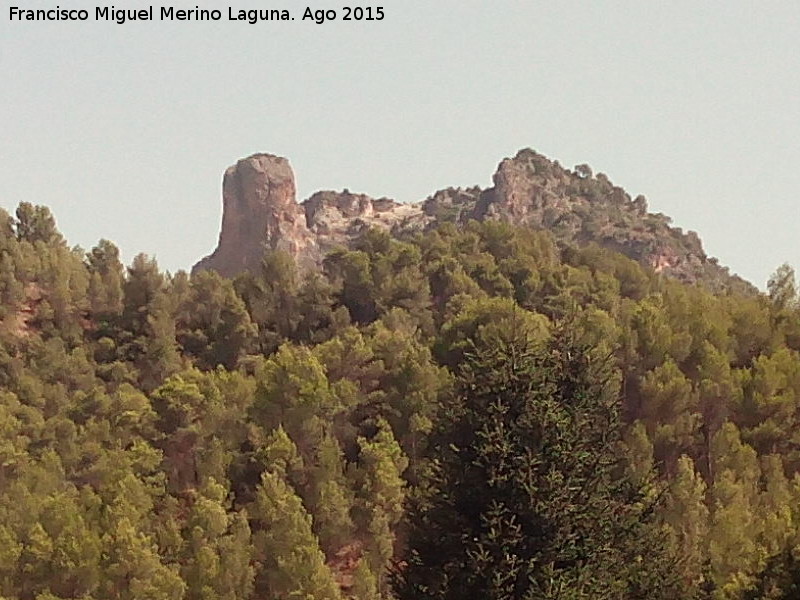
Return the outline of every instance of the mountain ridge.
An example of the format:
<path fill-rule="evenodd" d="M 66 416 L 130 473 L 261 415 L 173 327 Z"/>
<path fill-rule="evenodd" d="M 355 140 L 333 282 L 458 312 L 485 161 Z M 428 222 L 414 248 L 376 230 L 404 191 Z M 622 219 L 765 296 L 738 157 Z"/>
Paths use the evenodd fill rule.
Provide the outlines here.
<path fill-rule="evenodd" d="M 328 251 L 339 246 L 351 247 L 364 230 L 374 227 L 402 236 L 424 231 L 449 221 L 461 226 L 472 220 L 497 220 L 549 231 L 559 244 L 582 246 L 593 243 L 619 252 L 667 276 L 689 283 L 703 283 L 716 292 L 756 293 L 756 288 L 707 255 L 697 233 L 672 226 L 671 218 L 661 213 L 649 213 L 645 196 L 631 197 L 622 187 L 614 185 L 604 173 L 595 174 L 588 165 L 578 165 L 571 170 L 529 148 L 499 162 L 491 187 L 452 187 L 437 191 L 422 201 L 404 204 L 386 197 L 376 198 L 348 191 L 319 191 L 298 203 L 293 171 L 287 158 L 261 152 L 242 159 L 226 170 L 223 181 L 223 219 L 217 250 L 194 265 L 193 272 L 211 269 L 229 277 L 257 268 L 265 250 L 284 250 L 306 269 L 318 266 Z"/>

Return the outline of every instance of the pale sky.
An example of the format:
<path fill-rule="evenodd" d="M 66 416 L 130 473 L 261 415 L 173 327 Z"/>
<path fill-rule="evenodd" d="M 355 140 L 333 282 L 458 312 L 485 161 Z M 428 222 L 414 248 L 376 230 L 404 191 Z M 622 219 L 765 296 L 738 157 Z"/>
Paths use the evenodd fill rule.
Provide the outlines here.
<path fill-rule="evenodd" d="M 645 194 L 651 209 L 670 215 L 677 226 L 698 231 L 709 254 L 761 287 L 776 266 L 787 261 L 800 268 L 800 243 L 796 235 L 800 206 L 800 1 L 593 1 L 383 0 L 384 21 L 315 24 L 299 20 L 306 5 L 292 0 L 230 0 L 232 8 L 290 8 L 298 20 L 252 24 L 228 22 L 139 23 L 9 22 L 9 6 L 60 8 L 95 7 L 84 0 L 1 0 L 0 21 L 0 206 L 12 211 L 21 200 L 50 206 L 69 242 L 89 248 L 104 236 L 119 245 L 127 262 L 139 251 L 155 255 L 163 269 L 186 269 L 215 247 L 221 218 L 221 178 L 225 167 L 258 150 L 287 156 L 295 169 L 300 200 L 320 189 L 343 189 L 415 202 L 447 186 L 489 185 L 498 161 L 528 146 L 568 166 L 586 162 L 634 195 Z M 227 13 L 227 3 L 197 1 L 174 6 L 218 8 Z M 139 2 L 116 2 L 118 9 L 148 5 Z M 345 1 L 310 5 L 341 8 Z"/>

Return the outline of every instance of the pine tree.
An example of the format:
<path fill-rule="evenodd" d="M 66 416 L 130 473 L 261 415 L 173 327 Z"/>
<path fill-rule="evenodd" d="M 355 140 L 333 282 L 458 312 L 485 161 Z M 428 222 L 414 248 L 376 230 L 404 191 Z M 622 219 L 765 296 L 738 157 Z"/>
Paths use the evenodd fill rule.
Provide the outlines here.
<path fill-rule="evenodd" d="M 106 558 L 103 565 L 104 583 L 97 596 L 117 600 L 137 600 L 143 598 L 155 600 L 182 600 L 185 594 L 186 586 L 175 568 L 163 564 L 152 539 L 139 530 L 127 518 L 121 517 L 106 534 L 104 554 Z"/>
<path fill-rule="evenodd" d="M 123 298 L 124 268 L 120 260 L 118 248 L 108 240 L 100 240 L 97 246 L 90 251 L 86 256 L 87 265 L 90 275 L 89 297 L 91 314 L 101 319 L 107 319 L 118 316 L 122 312 Z"/>
<path fill-rule="evenodd" d="M 353 495 L 347 484 L 344 472 L 344 458 L 336 438 L 328 431 L 316 452 L 314 468 L 310 471 L 310 511 L 314 518 L 314 531 L 319 536 L 321 547 L 329 556 L 347 542 L 351 541 L 353 532 L 353 522 L 350 514 L 353 507 Z"/>
<path fill-rule="evenodd" d="M 254 571 L 250 564 L 252 553 L 249 527 L 244 514 L 230 514 L 226 505 L 226 490 L 212 479 L 205 482 L 192 508 L 187 529 L 189 553 L 185 564 L 183 577 L 188 586 L 186 600 L 244 600 L 248 598 L 253 588 Z"/>
<path fill-rule="evenodd" d="M 17 221 L 16 228 L 17 236 L 20 241 L 26 241 L 32 244 L 39 242 L 49 245 L 57 245 L 64 244 L 63 238 L 57 229 L 55 220 L 49 208 L 45 206 L 35 206 L 27 202 L 23 202 L 18 205 L 16 212 Z"/>
<path fill-rule="evenodd" d="M 378 590 L 377 580 L 367 564 L 365 560 L 360 560 L 353 574 L 353 585 L 351 591 L 351 595 L 354 600 L 382 600 Z"/>
<path fill-rule="evenodd" d="M 760 551 L 758 541 L 761 531 L 761 524 L 755 511 L 758 500 L 758 484 L 760 473 L 756 452 L 749 445 L 742 443 L 738 428 L 732 423 L 726 423 L 712 440 L 712 461 L 715 477 L 711 491 L 711 523 L 709 535 L 709 559 L 718 599 L 734 599 L 752 584 L 754 573 L 757 569 Z"/>
<path fill-rule="evenodd" d="M 535 598 L 570 599 L 662 598 L 671 600 L 679 597 L 663 540 L 654 527 L 641 491 L 620 473 L 618 451 L 621 440 L 618 399 L 607 364 L 560 332 L 550 343 L 537 348 L 519 339 L 468 358 L 459 375 L 459 394 L 438 431 L 434 456 L 438 458 L 430 485 L 431 492 L 416 502 L 412 513 L 407 566 L 396 571 L 395 592 L 401 600 L 480 598 L 490 600 L 510 600 Z"/>
<path fill-rule="evenodd" d="M 678 569 L 687 590 L 699 590 L 703 583 L 703 571 L 708 549 L 708 531 L 709 511 L 705 504 L 706 485 L 695 469 L 692 459 L 684 455 L 678 460 L 676 473 L 669 485 L 662 513 L 662 517 L 668 529 L 670 542 L 678 559 Z"/>
<path fill-rule="evenodd" d="M 13 531 L 8 527 L 4 525 L 0 525 L 0 595 L 5 594 L 11 595 L 14 587 L 13 580 L 18 568 L 18 563 L 23 551 L 23 546 L 17 539 Z"/>
<path fill-rule="evenodd" d="M 251 511 L 251 517 L 259 527 L 254 539 L 257 560 L 262 564 L 256 580 L 256 595 L 260 598 L 312 598 L 316 600 L 341 600 L 341 593 L 325 560 L 317 539 L 311 531 L 311 520 L 300 499 L 281 474 L 276 472 L 266 471 L 262 476 Z"/>
<path fill-rule="evenodd" d="M 769 297 L 776 310 L 780 311 L 786 309 L 795 308 L 797 304 L 798 292 L 794 269 L 788 264 L 784 262 L 770 277 L 767 285 Z"/>
<path fill-rule="evenodd" d="M 788 547 L 779 554 L 769 558 L 764 568 L 750 588 L 741 595 L 741 600 L 795 600 L 800 597 L 800 547 Z"/>
<path fill-rule="evenodd" d="M 237 295 L 231 282 L 221 278 L 215 271 L 204 271 L 192 277 L 185 295 L 179 302 L 177 313 L 177 338 L 185 352 L 196 358 L 198 365 L 204 369 L 212 369 L 220 365 L 233 370 L 254 341 L 256 336 L 256 327 L 252 324 L 244 303 Z"/>
<path fill-rule="evenodd" d="M 405 482 L 401 477 L 409 464 L 387 421 L 380 419 L 377 424 L 378 432 L 369 440 L 359 437 L 360 457 L 360 471 L 363 491 L 362 506 L 364 526 L 368 535 L 367 560 L 381 591 L 385 588 L 386 571 L 393 556 L 396 538 L 395 529 L 403 514 L 403 507 L 406 495 Z"/>
<path fill-rule="evenodd" d="M 253 321 L 258 325 L 259 345 L 262 353 L 268 355 L 277 350 L 280 345 L 293 337 L 301 317 L 298 310 L 298 278 L 297 267 L 291 255 L 281 251 L 268 251 L 263 257 L 260 270 L 256 273 L 247 273 L 236 279 L 237 290 L 246 303 Z"/>

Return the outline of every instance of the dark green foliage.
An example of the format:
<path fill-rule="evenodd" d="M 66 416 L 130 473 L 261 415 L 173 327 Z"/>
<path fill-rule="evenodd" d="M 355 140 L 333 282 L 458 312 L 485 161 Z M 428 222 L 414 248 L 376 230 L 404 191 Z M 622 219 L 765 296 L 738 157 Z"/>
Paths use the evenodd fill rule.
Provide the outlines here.
<path fill-rule="evenodd" d="M 177 339 L 186 354 L 194 358 L 199 366 L 206 369 L 215 368 L 219 365 L 229 369 L 235 368 L 240 360 L 254 344 L 257 332 L 251 321 L 244 303 L 237 295 L 230 281 L 225 280 L 213 272 L 201 272 L 190 280 L 188 292 L 179 304 L 177 311 Z"/>
<path fill-rule="evenodd" d="M 55 220 L 48 208 L 43 206 L 35 206 L 23 201 L 18 207 L 16 213 L 16 232 L 18 240 L 35 244 L 39 242 L 47 245 L 63 244 L 63 238 L 56 228 Z"/>
<path fill-rule="evenodd" d="M 292 338 L 300 318 L 298 311 L 297 293 L 298 277 L 295 264 L 291 256 L 283 252 L 275 251 L 266 253 L 262 261 L 260 271 L 256 273 L 247 273 L 236 279 L 237 291 L 245 301 L 249 312 L 259 331 L 259 347 L 263 353 L 268 354 L 275 351 L 282 342 Z"/>
<path fill-rule="evenodd" d="M 669 560 L 653 524 L 653 505 L 633 483 L 621 474 L 618 450 L 622 432 L 616 393 L 608 363 L 558 334 L 551 342 L 536 348 L 523 338 L 507 343 L 500 341 L 477 356 L 468 357 L 460 370 L 457 400 L 451 405 L 436 434 L 434 473 L 427 493 L 412 516 L 408 565 L 398 569 L 396 592 L 401 599 L 448 598 L 526 599 L 531 598 L 676 598 L 676 585 L 669 573 Z"/>
<path fill-rule="evenodd" d="M 101 322 L 107 322 L 121 314 L 123 306 L 124 268 L 120 260 L 118 248 L 112 243 L 103 239 L 92 251 L 86 255 L 87 265 L 90 276 L 89 298 L 91 314 Z"/>
<path fill-rule="evenodd" d="M 742 595 L 742 600 L 792 600 L 800 597 L 800 563 L 797 559 L 795 549 L 788 548 L 777 555 L 769 558 L 763 571 L 759 574 L 756 584 Z"/>

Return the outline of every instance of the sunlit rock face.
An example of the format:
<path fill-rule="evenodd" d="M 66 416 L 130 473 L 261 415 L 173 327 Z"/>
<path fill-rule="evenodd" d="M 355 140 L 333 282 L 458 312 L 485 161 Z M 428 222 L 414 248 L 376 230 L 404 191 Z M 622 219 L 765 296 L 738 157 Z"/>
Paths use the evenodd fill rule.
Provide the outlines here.
<path fill-rule="evenodd" d="M 347 246 L 367 228 L 374 227 L 391 230 L 422 215 L 422 204 L 402 204 L 386 198 L 374 199 L 362 194 L 327 191 L 317 192 L 300 205 L 297 201 L 294 175 L 287 159 L 269 154 L 257 154 L 241 160 L 225 172 L 223 184 L 223 221 L 217 250 L 194 266 L 193 272 L 210 269 L 228 277 L 257 268 L 266 249 L 281 250 L 293 256 L 303 266 L 317 266 L 327 251 L 337 246 Z"/>
<path fill-rule="evenodd" d="M 223 183 L 223 221 L 217 250 L 194 266 L 194 271 L 212 269 L 227 277 L 257 268 L 266 250 L 283 250 L 292 256 L 302 268 L 318 268 L 327 252 L 338 246 L 349 247 L 367 228 L 379 228 L 395 234 L 430 228 L 447 221 L 461 226 L 471 220 L 493 220 L 550 231 L 558 243 L 580 246 L 592 243 L 618 251 L 662 274 L 689 282 L 703 282 L 716 289 L 753 287 L 730 274 L 713 259 L 707 257 L 697 234 L 672 227 L 668 216 L 649 213 L 643 196 L 632 199 L 622 188 L 614 185 L 603 173 L 594 174 L 586 164 L 570 170 L 528 148 L 500 162 L 490 188 L 449 188 L 435 193 L 423 201 L 406 205 L 387 198 L 376 199 L 347 191 L 319 191 L 300 204 L 297 200 L 294 175 L 287 159 L 269 154 L 257 154 L 241 160 L 225 172 Z"/>
<path fill-rule="evenodd" d="M 223 221 L 217 249 L 209 256 L 203 259 L 194 267 L 194 271 L 211 269 L 231 278 L 244 270 L 256 269 L 267 249 L 281 249 L 297 257 L 312 257 L 316 255 L 316 246 L 314 237 L 307 227 L 304 209 L 296 203 L 296 192 L 294 175 L 287 159 L 268 154 L 257 154 L 239 161 L 225 172 L 223 183 Z"/>

